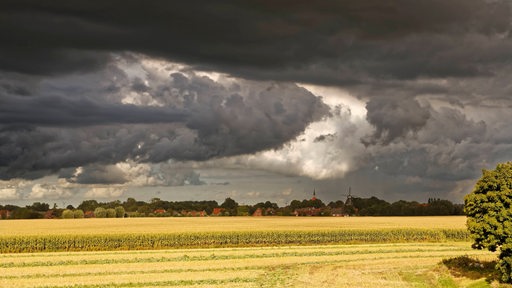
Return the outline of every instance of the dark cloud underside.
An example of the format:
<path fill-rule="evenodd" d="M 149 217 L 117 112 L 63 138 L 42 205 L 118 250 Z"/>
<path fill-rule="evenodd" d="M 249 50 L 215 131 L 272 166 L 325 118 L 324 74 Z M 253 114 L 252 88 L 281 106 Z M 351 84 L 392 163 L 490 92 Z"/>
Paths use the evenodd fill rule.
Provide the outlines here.
<path fill-rule="evenodd" d="M 127 160 L 156 163 L 171 159 L 182 160 L 207 160 L 211 158 L 251 153 L 279 147 L 302 132 L 309 123 L 320 119 L 328 114 L 328 107 L 311 93 L 293 84 L 281 84 L 240 80 L 235 84 L 221 84 L 205 77 L 200 77 L 190 72 L 175 72 L 168 75 L 148 77 L 147 86 L 142 85 L 141 79 L 136 77 L 129 78 L 124 72 L 112 68 L 101 72 L 103 80 L 89 87 L 89 83 L 98 78 L 96 74 L 67 79 L 65 87 L 57 81 L 36 86 L 37 95 L 27 96 L 5 92 L 0 101 L 0 179 L 8 179 L 14 177 L 39 178 L 41 174 L 54 173 L 60 169 L 95 164 L 113 164 Z M 145 99 L 155 105 L 125 104 L 135 92 L 136 100 Z M 111 89 L 110 77 L 123 85 L 117 89 Z M 139 97 L 141 85 L 145 87 L 143 95 Z M 108 178 L 100 181 L 122 181 Z M 145 73 L 155 73 L 146 67 Z M 79 177 L 78 181 L 90 181 Z"/>
<path fill-rule="evenodd" d="M 56 173 L 74 183 L 123 185 L 134 179 L 114 164 L 129 161 L 136 163 L 162 163 L 171 160 L 203 161 L 231 156 L 247 155 L 284 147 L 288 150 L 256 167 L 292 174 L 296 171 L 333 177 L 327 168 L 337 166 L 341 172 L 360 172 L 361 179 L 376 171 L 413 183 L 423 180 L 432 184 L 473 179 L 482 166 L 512 158 L 511 116 L 512 96 L 512 3 L 508 0 L 462 0 L 262 1 L 129 1 L 80 1 L 66 0 L 44 1 L 0 0 L 0 179 L 24 178 L 33 179 Z M 322 98 L 300 87 L 296 82 L 337 87 L 364 102 L 365 115 L 358 119 L 336 107 L 328 107 Z M 193 170 L 177 171 L 163 165 L 159 171 L 149 173 L 169 185 L 204 184 Z M 294 142 L 310 125 L 320 121 L 310 143 Z M 218 81 L 201 72 L 223 72 Z M 168 172 L 176 177 L 159 177 Z"/>
<path fill-rule="evenodd" d="M 99 2 L 81 1 L 3 1 L 0 5 L 0 36 L 8 41 L 1 47 L 0 68 L 26 73 L 51 74 L 95 69 L 107 62 L 107 51 L 133 51 L 180 61 L 248 77 L 319 82 L 361 82 L 360 76 L 409 78 L 423 75 L 436 77 L 478 75 L 489 72 L 488 64 L 511 56 L 499 47 L 488 47 L 476 58 L 471 48 L 482 48 L 484 39 L 472 41 L 473 34 L 494 37 L 510 30 L 510 4 L 506 1 L 456 0 L 452 1 L 430 0 L 410 1 L 404 0 L 384 1 L 322 1 L 318 3 L 307 1 L 194 1 L 179 2 L 159 1 L 103 1 Z"/>

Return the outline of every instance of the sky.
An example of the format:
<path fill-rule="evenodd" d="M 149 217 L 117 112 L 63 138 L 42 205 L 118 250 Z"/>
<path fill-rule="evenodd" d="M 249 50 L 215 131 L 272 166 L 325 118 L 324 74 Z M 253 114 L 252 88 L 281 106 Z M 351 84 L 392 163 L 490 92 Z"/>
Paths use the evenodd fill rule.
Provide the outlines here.
<path fill-rule="evenodd" d="M 485 169 L 493 169 L 498 163 L 512 160 L 512 2 L 508 0 L 457 0 L 261 1 L 205 1 L 62 0 L 44 1 L 6 0 L 0 1 L 0 194 L 0 204 L 57 203 L 60 207 L 93 198 L 99 201 L 123 200 L 130 196 L 144 201 L 156 197 L 169 201 L 234 199 L 240 203 L 252 204 L 268 200 L 284 205 L 295 199 L 311 198 L 313 189 L 324 202 L 344 200 L 350 186 L 354 196 L 426 202 L 431 196 L 461 203 Z"/>

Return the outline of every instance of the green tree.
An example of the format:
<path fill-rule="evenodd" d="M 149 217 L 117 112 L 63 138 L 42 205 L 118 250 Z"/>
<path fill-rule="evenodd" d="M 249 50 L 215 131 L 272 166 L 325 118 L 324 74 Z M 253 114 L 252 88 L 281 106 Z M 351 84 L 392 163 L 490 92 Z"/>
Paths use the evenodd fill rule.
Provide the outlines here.
<path fill-rule="evenodd" d="M 116 210 L 113 208 L 110 208 L 106 209 L 106 217 L 109 218 L 115 218 L 116 216 Z"/>
<path fill-rule="evenodd" d="M 238 203 L 234 200 L 228 197 L 225 200 L 221 205 L 220 207 L 225 209 L 226 213 L 227 211 L 226 215 L 232 216 L 236 216 L 237 214 Z"/>
<path fill-rule="evenodd" d="M 94 216 L 97 218 L 105 218 L 107 217 L 107 213 L 106 209 L 105 209 L 101 207 L 97 207 L 94 211 Z"/>
<path fill-rule="evenodd" d="M 74 218 L 74 214 L 72 210 L 67 209 L 63 211 L 61 217 L 64 219 L 72 219 Z"/>
<path fill-rule="evenodd" d="M 84 200 L 77 208 L 82 210 L 85 211 L 95 211 L 95 210 L 99 205 L 99 203 L 95 200 Z"/>
<path fill-rule="evenodd" d="M 33 210 L 34 211 L 41 212 L 45 212 L 49 210 L 49 204 L 45 203 L 38 202 L 34 202 L 31 206 L 27 206 L 27 208 L 29 208 Z"/>
<path fill-rule="evenodd" d="M 238 206 L 237 211 L 237 215 L 240 216 L 248 216 L 249 214 L 249 207 L 246 205 L 240 205 L 242 206 Z"/>
<path fill-rule="evenodd" d="M 123 205 L 127 212 L 133 212 L 137 211 L 138 206 L 137 205 L 137 201 L 133 198 L 129 197 L 123 204 Z"/>
<path fill-rule="evenodd" d="M 465 212 L 467 216 L 467 227 L 474 241 L 472 247 L 476 249 L 487 249 L 491 251 L 500 251 L 499 258 L 496 268 L 500 273 L 502 282 L 512 283 L 512 162 L 498 164 L 495 170 L 482 170 L 482 176 L 476 184 L 473 191 L 465 197 Z"/>
<path fill-rule="evenodd" d="M 124 218 L 125 213 L 125 209 L 121 206 L 116 206 L 118 207 L 115 207 L 116 218 Z"/>
<path fill-rule="evenodd" d="M 78 209 L 76 210 L 74 210 L 73 213 L 74 214 L 74 218 L 79 219 L 84 218 L 84 212 L 82 210 Z"/>
<path fill-rule="evenodd" d="M 11 217 L 14 219 L 37 219 L 42 218 L 42 215 L 28 208 L 19 208 L 13 211 L 13 215 Z"/>

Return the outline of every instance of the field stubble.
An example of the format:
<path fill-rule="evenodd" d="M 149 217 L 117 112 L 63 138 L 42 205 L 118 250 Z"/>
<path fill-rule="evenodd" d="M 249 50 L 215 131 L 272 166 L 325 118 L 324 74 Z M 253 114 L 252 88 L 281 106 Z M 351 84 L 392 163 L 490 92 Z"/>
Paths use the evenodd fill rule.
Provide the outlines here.
<path fill-rule="evenodd" d="M 413 243 L 295 246 L 229 248 L 152 250 L 142 251 L 73 252 L 6 254 L 0 254 L 1 268 L 0 287 L 210 287 L 459 287 L 457 286 L 440 286 L 435 277 L 425 278 L 424 276 L 440 268 L 439 263 L 443 258 L 464 255 L 486 259 L 492 256 L 484 251 L 473 251 L 465 242 L 447 242 L 445 243 Z M 445 270 L 442 275 L 448 275 Z"/>

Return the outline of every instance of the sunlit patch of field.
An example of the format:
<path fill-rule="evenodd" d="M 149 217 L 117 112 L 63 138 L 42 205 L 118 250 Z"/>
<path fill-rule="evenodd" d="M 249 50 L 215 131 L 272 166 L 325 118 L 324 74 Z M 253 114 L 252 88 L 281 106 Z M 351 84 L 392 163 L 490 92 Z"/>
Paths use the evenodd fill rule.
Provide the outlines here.
<path fill-rule="evenodd" d="M 260 231 L 288 231 L 299 230 L 303 231 L 324 230 L 371 229 L 392 229 L 407 228 L 414 229 L 418 228 L 431 229 L 465 229 L 466 216 L 436 216 L 434 217 L 215 217 L 193 218 L 189 217 L 179 218 L 126 218 L 80 219 L 36 220 L 16 220 L 0 221 L 0 236 L 27 235 L 73 235 L 80 234 L 84 235 L 99 234 L 177 233 L 200 232 Z"/>
<path fill-rule="evenodd" d="M 486 259 L 492 259 L 496 256 L 488 252 L 472 250 L 467 242 L 447 242 L 445 243 L 415 243 L 311 246 L 227 248 L 97 252 L 64 252 L 42 253 L 0 254 L 0 287 L 212 287 L 460 287 L 458 286 L 443 286 L 444 280 L 456 285 L 472 285 L 480 280 L 457 279 L 452 276 L 439 265 L 442 259 L 464 255 Z"/>

